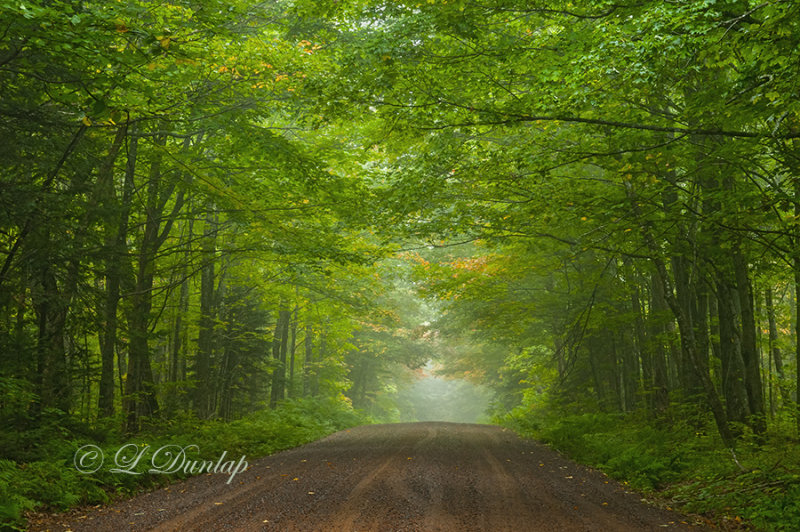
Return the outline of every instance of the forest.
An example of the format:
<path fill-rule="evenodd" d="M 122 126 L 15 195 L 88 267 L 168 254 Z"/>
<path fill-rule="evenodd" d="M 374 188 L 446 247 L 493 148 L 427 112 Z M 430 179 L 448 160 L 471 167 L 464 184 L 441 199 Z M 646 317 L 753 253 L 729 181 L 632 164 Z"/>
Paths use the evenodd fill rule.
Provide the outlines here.
<path fill-rule="evenodd" d="M 129 441 L 186 442 L 262 455 L 304 443 L 347 426 L 442 416 L 465 400 L 463 421 L 493 421 L 548 444 L 682 510 L 701 514 L 719 526 L 789 531 L 800 519 L 800 4 L 785 0 L 693 0 L 689 1 L 393 0 L 0 0 L 0 526 L 23 530 L 27 513 L 103 503 L 167 481 L 163 478 L 80 474 L 70 467 L 74 450 L 87 442 L 110 448 Z"/>

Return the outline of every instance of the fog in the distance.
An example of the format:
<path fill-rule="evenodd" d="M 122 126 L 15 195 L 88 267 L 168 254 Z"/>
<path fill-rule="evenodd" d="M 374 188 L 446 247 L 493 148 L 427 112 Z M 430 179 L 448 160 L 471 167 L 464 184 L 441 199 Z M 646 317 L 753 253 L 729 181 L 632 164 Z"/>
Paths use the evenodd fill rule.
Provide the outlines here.
<path fill-rule="evenodd" d="M 461 379 L 451 379 L 430 375 L 425 375 L 414 382 L 408 387 L 399 393 L 399 399 L 402 421 L 443 421 L 469 423 L 486 423 L 490 421 L 486 412 L 492 399 L 489 391 L 483 387 Z"/>

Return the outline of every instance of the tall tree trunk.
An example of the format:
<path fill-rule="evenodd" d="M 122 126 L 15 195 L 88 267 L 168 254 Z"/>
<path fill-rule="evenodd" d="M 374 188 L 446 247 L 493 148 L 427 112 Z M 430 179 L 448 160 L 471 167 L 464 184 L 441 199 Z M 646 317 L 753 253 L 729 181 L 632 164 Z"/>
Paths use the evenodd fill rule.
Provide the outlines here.
<path fill-rule="evenodd" d="M 611 356 L 611 362 L 610 366 L 616 397 L 616 409 L 621 412 L 626 412 L 625 385 L 625 366 L 624 353 L 620 356 L 619 348 L 617 350 L 616 332 L 612 332 L 608 334 L 609 340 L 609 352 Z"/>
<path fill-rule="evenodd" d="M 631 308 L 634 315 L 634 330 L 636 351 L 640 360 L 642 389 L 646 394 L 646 406 L 652 410 L 654 405 L 653 394 L 653 355 L 646 337 L 647 335 L 644 316 L 644 310 L 641 303 L 640 293 L 641 279 L 631 293 Z"/>
<path fill-rule="evenodd" d="M 618 354 L 621 365 L 618 369 L 620 378 L 621 406 L 622 411 L 626 412 L 634 410 L 636 406 L 636 397 L 638 390 L 638 379 L 639 371 L 637 354 L 633 342 L 627 340 L 626 330 L 623 329 L 618 332 L 618 336 L 612 339 L 615 346 L 615 350 Z"/>
<path fill-rule="evenodd" d="M 232 388 L 234 371 L 238 363 L 238 350 L 236 344 L 236 339 L 239 334 L 237 317 L 231 309 L 227 305 L 223 307 L 223 322 L 227 324 L 225 338 L 222 343 L 222 353 L 218 378 L 220 382 L 220 390 L 218 396 L 218 411 L 219 415 L 223 420 L 227 421 L 231 419 L 232 415 L 233 392 Z"/>
<path fill-rule="evenodd" d="M 303 374 L 303 396 L 306 397 L 311 395 L 312 385 L 311 380 L 314 372 L 313 345 L 313 331 L 310 323 L 306 322 L 305 328 L 304 347 Z"/>
<path fill-rule="evenodd" d="M 701 357 L 704 366 L 710 369 L 710 355 L 709 320 L 708 311 L 709 305 L 708 301 L 709 297 L 707 284 L 702 280 L 697 282 L 693 290 L 694 302 L 692 309 L 694 327 L 697 340 L 698 352 Z M 693 381 L 695 388 L 697 394 L 702 394 L 702 384 L 697 376 L 693 376 Z M 695 271 L 695 275 L 699 275 L 699 272 Z"/>
<path fill-rule="evenodd" d="M 711 352 L 715 360 L 721 362 L 722 359 L 720 341 L 719 310 L 718 295 L 719 294 L 715 293 L 709 297 L 709 313 L 710 317 L 709 324 L 709 328 L 711 340 Z M 720 370 L 717 374 L 721 374 Z"/>
<path fill-rule="evenodd" d="M 273 369 L 270 388 L 270 396 L 269 407 L 275 409 L 278 400 L 277 396 L 278 378 L 277 372 L 281 369 L 279 365 L 280 355 L 280 336 L 282 329 L 281 315 L 279 311 L 274 330 L 271 345 L 272 360 L 271 363 Z"/>
<path fill-rule="evenodd" d="M 761 377 L 760 358 L 757 344 L 753 294 L 752 287 L 748 274 L 747 262 L 740 250 L 736 249 L 733 255 L 733 259 L 741 319 L 742 343 L 742 356 L 744 364 L 746 391 L 751 418 L 747 421 L 756 434 L 760 434 L 766 431 L 766 423 L 763 392 Z"/>
<path fill-rule="evenodd" d="M 128 374 L 125 387 L 125 399 L 124 403 L 126 432 L 131 433 L 139 430 L 141 417 L 157 415 L 159 409 L 150 359 L 149 342 L 149 329 L 156 260 L 158 251 L 168 237 L 177 214 L 183 206 L 183 190 L 179 191 L 175 199 L 172 211 L 166 218 L 163 229 L 161 223 L 165 207 L 175 189 L 175 185 L 162 187 L 161 159 L 162 151 L 157 147 L 152 157 L 147 190 L 145 227 L 137 256 L 138 262 L 131 304 L 128 310 L 129 347 Z M 165 138 L 156 138 L 158 146 L 165 146 Z"/>
<path fill-rule="evenodd" d="M 681 306 L 682 312 L 687 321 L 685 325 L 691 327 L 693 331 L 695 353 L 689 353 L 686 349 L 687 345 L 682 342 L 679 369 L 681 384 L 686 394 L 691 397 L 703 393 L 703 386 L 701 380 L 697 373 L 693 358 L 699 358 L 701 365 L 708 367 L 708 342 L 707 323 L 705 314 L 706 308 L 703 300 L 704 296 L 698 285 L 696 266 L 683 256 L 672 256 L 672 264 L 675 282 L 675 302 Z"/>
<path fill-rule="evenodd" d="M 119 128 L 109 151 L 100 166 L 97 181 L 79 226 L 58 236 L 59 239 L 70 239 L 72 246 L 71 252 L 60 255 L 52 250 L 59 248 L 50 229 L 54 223 L 44 217 L 44 206 L 38 204 L 40 199 L 54 187 L 56 177 L 87 128 L 81 126 L 51 172 L 46 177 L 42 188 L 43 196 L 34 199 L 33 208 L 11 247 L 0 270 L 0 286 L 6 278 L 17 252 L 25 245 L 30 249 L 33 267 L 31 293 L 38 326 L 36 390 L 40 401 L 33 408 L 53 407 L 69 413 L 71 405 L 71 388 L 65 336 L 67 317 L 71 303 L 77 291 L 83 258 L 77 250 L 86 245 L 82 241 L 95 217 L 98 202 L 106 189 L 110 187 L 113 195 L 113 166 L 125 135 L 125 128 Z M 73 191 L 80 191 L 85 183 L 87 174 L 77 173 L 72 181 Z M 56 268 L 65 263 L 66 271 L 60 288 Z"/>
<path fill-rule="evenodd" d="M 646 245 L 649 251 L 663 289 L 664 298 L 677 319 L 683 349 L 696 374 L 697 378 L 702 384 L 707 404 L 713 414 L 719 434 L 727 447 L 733 448 L 735 441 L 728 425 L 724 407 L 720 399 L 710 375 L 706 359 L 698 353 L 694 327 L 690 317 L 674 293 L 670 277 L 660 248 L 655 240 L 650 222 L 642 218 L 637 198 L 630 182 L 626 182 L 626 187 L 633 211 L 635 217 L 639 222 Z"/>
<path fill-rule="evenodd" d="M 795 221 L 793 239 L 794 248 L 793 265 L 793 272 L 795 293 L 794 310 L 795 358 L 797 367 L 796 376 L 795 399 L 795 405 L 796 426 L 798 437 L 800 437 L 800 167 L 795 171 L 794 180 L 794 213 Z M 800 140 L 794 139 L 793 143 L 794 158 L 800 157 Z M 800 132 L 800 126 L 794 125 L 792 128 L 793 132 Z"/>
<path fill-rule="evenodd" d="M 168 380 L 174 385 L 184 380 L 181 369 L 182 354 L 186 344 L 184 340 L 187 333 L 183 318 L 188 314 L 190 293 L 189 286 L 190 280 L 187 274 L 188 265 L 191 259 L 191 243 L 193 239 L 193 230 L 194 220 L 190 217 L 187 223 L 186 247 L 183 262 L 180 273 L 182 279 L 180 285 L 179 297 L 171 334 L 171 340 L 169 362 L 169 375 Z M 167 396 L 167 410 L 171 415 L 179 405 L 179 395 L 176 388 Z M 191 200 L 188 206 L 191 210 Z"/>
<path fill-rule="evenodd" d="M 156 415 L 158 411 L 158 404 L 155 393 L 154 381 L 150 362 L 149 341 L 149 320 L 152 307 L 151 293 L 153 286 L 153 275 L 147 271 L 147 262 L 141 264 L 136 284 L 135 292 L 131 298 L 131 307 L 128 314 L 129 334 L 130 338 L 128 358 L 128 372 L 125 389 L 125 429 L 127 433 L 133 433 L 139 430 L 141 418 Z"/>
<path fill-rule="evenodd" d="M 101 373 L 99 389 L 98 405 L 101 416 L 111 417 L 114 413 L 114 369 L 118 322 L 117 314 L 119 304 L 123 257 L 128 252 L 126 243 L 131 200 L 133 192 L 138 144 L 138 137 L 132 136 L 128 141 L 126 168 L 121 201 L 118 205 L 119 212 L 114 229 L 108 231 L 105 243 L 108 255 L 106 259 L 105 286 L 106 284 L 105 303 L 102 308 L 103 326 L 98 337 L 101 356 Z"/>
<path fill-rule="evenodd" d="M 275 408 L 280 401 L 284 399 L 286 364 L 286 352 L 288 341 L 288 329 L 290 317 L 290 312 L 284 308 L 286 303 L 282 302 L 280 308 L 273 338 L 272 349 L 274 368 L 271 385 L 270 400 L 270 408 Z"/>
<path fill-rule="evenodd" d="M 587 346 L 587 351 L 590 364 L 595 392 L 597 398 L 598 406 L 601 411 L 608 411 L 608 400 L 599 365 L 597 350 L 595 342 L 589 342 Z"/>
<path fill-rule="evenodd" d="M 320 373 L 323 366 L 322 366 L 327 355 L 327 321 L 323 326 L 321 331 L 320 331 L 318 352 L 314 366 L 314 372 L 312 376 L 312 385 L 311 392 L 314 397 L 318 396 L 320 392 Z"/>
<path fill-rule="evenodd" d="M 286 309 L 281 311 L 282 315 L 283 313 L 282 324 L 280 354 L 280 362 L 281 370 L 279 373 L 277 397 L 279 401 L 283 401 L 285 399 L 286 381 L 286 367 L 288 350 L 289 330 L 291 318 L 290 310 Z"/>
<path fill-rule="evenodd" d="M 40 400 L 39 407 L 44 408 L 53 407 L 69 413 L 71 402 L 64 333 L 66 321 L 67 307 L 62 294 L 59 290 L 55 275 L 51 267 L 45 266 L 39 274 L 37 285 L 32 291 L 38 323 L 37 354 L 37 375 L 36 390 Z"/>
<path fill-rule="evenodd" d="M 290 336 L 291 335 L 289 354 L 290 352 L 289 378 L 287 391 L 289 398 L 293 396 L 295 365 L 296 344 L 298 321 L 298 306 L 295 305 L 292 316 Z"/>
<path fill-rule="evenodd" d="M 211 375 L 211 369 L 214 352 L 214 333 L 216 317 L 215 292 L 215 278 L 216 240 L 217 224 L 216 213 L 211 207 L 207 213 L 203 234 L 201 258 L 202 262 L 201 277 L 200 310 L 198 343 L 195 364 L 195 382 L 194 405 L 197 416 L 205 419 L 213 413 L 213 394 L 209 392 L 213 387 Z"/>
<path fill-rule="evenodd" d="M 670 333 L 663 321 L 665 313 L 669 310 L 663 295 L 663 287 L 655 273 L 651 281 L 651 297 L 652 301 L 649 318 L 650 322 L 650 342 L 652 346 L 653 366 L 653 406 L 656 411 L 665 411 L 669 405 L 669 383 L 666 350 L 664 342 L 664 336 Z"/>
<path fill-rule="evenodd" d="M 795 333 L 795 358 L 798 368 L 796 372 L 795 403 L 796 426 L 798 435 L 800 438 L 800 223 L 798 223 L 796 230 L 795 243 L 794 274 L 795 299 L 794 303 Z M 800 221 L 800 177 L 797 181 L 795 212 L 795 217 Z"/>
<path fill-rule="evenodd" d="M 769 333 L 769 351 L 771 360 L 773 361 L 778 381 L 777 387 L 783 402 L 790 402 L 790 392 L 786 389 L 784 380 L 785 376 L 781 348 L 777 345 L 778 339 L 778 335 L 775 312 L 772 289 L 768 287 L 765 291 L 765 299 Z"/>
<path fill-rule="evenodd" d="M 745 423 L 750 412 L 745 387 L 745 368 L 741 350 L 741 340 L 737 327 L 736 309 L 740 306 L 733 298 L 737 296 L 724 275 L 720 275 L 717 281 L 717 306 L 719 325 L 720 353 L 722 373 L 721 377 L 723 393 L 725 398 L 727 410 L 727 417 L 729 421 Z"/>

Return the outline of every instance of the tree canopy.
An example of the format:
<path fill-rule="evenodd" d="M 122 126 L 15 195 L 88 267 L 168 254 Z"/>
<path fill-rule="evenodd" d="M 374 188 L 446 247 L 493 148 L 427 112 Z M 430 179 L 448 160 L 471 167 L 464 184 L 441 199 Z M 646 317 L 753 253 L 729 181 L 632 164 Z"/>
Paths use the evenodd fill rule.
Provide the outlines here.
<path fill-rule="evenodd" d="M 333 397 L 381 419 L 402 419 L 416 378 L 434 366 L 438 375 L 464 379 L 493 390 L 495 415 L 541 409 L 570 413 L 644 413 L 665 420 L 679 407 L 711 417 L 723 448 L 735 451 L 746 438 L 800 432 L 800 98 L 800 5 L 793 2 L 732 0 L 614 2 L 417 0 L 289 0 L 51 1 L 0 2 L 0 317 L 0 422 L 26 432 L 54 412 L 92 426 L 111 423 L 129 435 L 182 415 L 229 421 L 296 397 Z"/>

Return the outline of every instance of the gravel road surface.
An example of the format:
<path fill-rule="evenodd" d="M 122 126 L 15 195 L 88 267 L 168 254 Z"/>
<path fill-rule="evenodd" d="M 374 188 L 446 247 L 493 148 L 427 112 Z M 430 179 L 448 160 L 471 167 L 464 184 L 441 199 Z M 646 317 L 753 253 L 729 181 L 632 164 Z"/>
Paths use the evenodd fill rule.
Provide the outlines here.
<path fill-rule="evenodd" d="M 541 444 L 516 437 L 512 432 L 495 426 L 429 422 L 365 426 L 339 432 L 317 442 L 251 462 L 251 467 L 227 484 L 227 474 L 201 475 L 111 506 L 79 510 L 60 515 L 44 515 L 32 521 L 30 530 L 111 532 L 155 530 L 160 531 L 274 530 L 279 531 L 597 531 L 607 532 L 674 529 L 699 530 L 686 516 L 642 504 L 640 497 L 601 473 L 575 464 Z"/>

